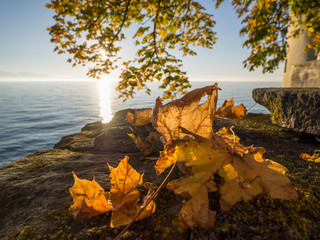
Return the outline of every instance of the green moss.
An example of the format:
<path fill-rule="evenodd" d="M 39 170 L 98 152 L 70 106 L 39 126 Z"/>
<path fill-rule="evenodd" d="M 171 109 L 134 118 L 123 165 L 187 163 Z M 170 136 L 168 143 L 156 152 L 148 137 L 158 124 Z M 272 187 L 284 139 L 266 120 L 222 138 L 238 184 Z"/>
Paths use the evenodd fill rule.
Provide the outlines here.
<path fill-rule="evenodd" d="M 38 239 L 39 239 L 36 235 L 36 228 L 32 226 L 25 226 L 20 232 L 16 239 L 19 240 Z"/>
<path fill-rule="evenodd" d="M 155 239 L 167 239 L 169 235 L 171 236 L 176 236 L 176 239 L 183 239 L 183 235 L 185 231 L 179 224 L 178 218 L 179 208 L 175 209 L 178 210 L 172 214 L 168 214 L 169 209 L 171 204 L 175 204 L 172 202 L 173 198 L 175 202 L 176 197 L 172 192 L 164 189 L 159 192 L 159 194 L 155 200 L 157 208 L 156 211 L 152 216 L 152 218 L 155 224 L 154 235 Z"/>

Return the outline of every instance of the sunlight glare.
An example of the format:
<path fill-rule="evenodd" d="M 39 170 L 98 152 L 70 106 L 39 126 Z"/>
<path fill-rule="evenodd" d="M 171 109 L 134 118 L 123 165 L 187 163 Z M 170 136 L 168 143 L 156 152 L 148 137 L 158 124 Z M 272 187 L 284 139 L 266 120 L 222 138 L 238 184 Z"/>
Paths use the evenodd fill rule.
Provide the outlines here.
<path fill-rule="evenodd" d="M 105 80 L 100 80 L 99 83 L 99 90 L 100 108 L 100 117 L 102 117 L 102 123 L 106 123 L 110 121 L 112 118 L 113 117 L 111 107 L 111 81 Z"/>

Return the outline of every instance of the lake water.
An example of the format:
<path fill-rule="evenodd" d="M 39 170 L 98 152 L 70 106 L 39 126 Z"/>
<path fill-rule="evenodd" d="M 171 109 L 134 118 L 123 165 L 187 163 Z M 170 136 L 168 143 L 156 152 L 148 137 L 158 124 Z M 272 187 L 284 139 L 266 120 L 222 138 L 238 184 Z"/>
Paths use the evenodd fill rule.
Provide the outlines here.
<path fill-rule="evenodd" d="M 101 81 L 95 82 L 0 82 L 0 166 L 24 157 L 35 151 L 52 148 L 63 136 L 79 132 L 83 126 L 89 123 L 102 120 L 108 121 L 117 110 L 128 108 L 141 108 L 152 107 L 156 98 L 161 95 L 161 90 L 157 89 L 156 85 L 150 86 L 154 90 L 151 95 L 140 93 L 136 95 L 136 97 L 125 102 L 116 98 L 117 94 L 114 89 L 117 84 Z M 253 88 L 266 87 L 281 87 L 281 82 L 218 82 L 220 88 L 218 102 L 218 107 L 222 104 L 224 100 L 233 97 L 236 105 L 243 103 L 248 109 L 255 104 L 251 97 L 251 92 Z M 196 88 L 214 84 L 213 82 L 192 82 L 192 88 Z M 267 109 L 257 104 L 249 112 L 255 112 L 268 113 Z"/>

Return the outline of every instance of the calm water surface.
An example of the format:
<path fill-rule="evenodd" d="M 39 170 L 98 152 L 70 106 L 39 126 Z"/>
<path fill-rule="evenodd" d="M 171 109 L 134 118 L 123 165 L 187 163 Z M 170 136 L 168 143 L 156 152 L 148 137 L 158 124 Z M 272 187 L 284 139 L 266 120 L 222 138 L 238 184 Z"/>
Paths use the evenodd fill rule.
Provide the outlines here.
<path fill-rule="evenodd" d="M 154 85 L 150 86 L 154 90 L 150 96 L 142 93 L 137 94 L 136 97 L 125 102 L 116 98 L 117 94 L 114 90 L 115 84 L 102 81 L 98 82 L 0 82 L 0 166 L 24 157 L 33 152 L 50 148 L 64 136 L 80 131 L 85 124 L 96 121 L 108 121 L 116 111 L 126 108 L 135 108 L 152 107 L 156 98 L 161 95 L 161 91 Z M 236 105 L 242 103 L 248 108 L 255 104 L 251 97 L 251 92 L 253 88 L 264 87 L 281 87 L 281 82 L 220 82 L 219 87 L 223 89 L 219 93 L 218 107 L 222 104 L 224 100 L 233 97 Z M 264 113 L 268 112 L 265 108 L 259 105 L 255 105 L 249 112 L 260 112 Z M 193 88 L 201 87 L 214 84 L 212 82 L 192 82 Z"/>

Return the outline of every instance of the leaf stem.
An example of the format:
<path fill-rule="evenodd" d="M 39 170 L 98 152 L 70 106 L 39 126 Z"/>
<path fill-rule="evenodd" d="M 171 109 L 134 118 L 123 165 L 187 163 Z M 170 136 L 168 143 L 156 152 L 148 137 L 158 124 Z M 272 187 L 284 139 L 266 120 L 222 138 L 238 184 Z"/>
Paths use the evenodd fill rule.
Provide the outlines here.
<path fill-rule="evenodd" d="M 100 237 L 99 240 L 101 240 L 105 239 L 106 235 L 107 231 L 108 233 L 110 223 L 110 219 L 107 223 L 106 228 Z"/>
<path fill-rule="evenodd" d="M 139 216 L 148 205 L 157 195 L 160 190 L 168 179 L 176 165 L 176 162 L 175 162 L 172 167 L 168 174 L 167 174 L 166 178 L 165 178 L 157 189 L 148 200 L 141 209 L 133 218 L 130 223 L 125 226 L 125 228 L 112 240 L 118 240 L 135 221 L 135 219 L 139 217 Z M 102 240 L 102 238 L 99 239 Z"/>
<path fill-rule="evenodd" d="M 234 143 L 232 151 L 232 155 L 233 154 L 235 153 L 236 141 L 236 136 L 233 130 L 231 129 L 235 126 L 231 126 L 233 127 L 230 127 L 230 131 L 233 133 Z"/>

